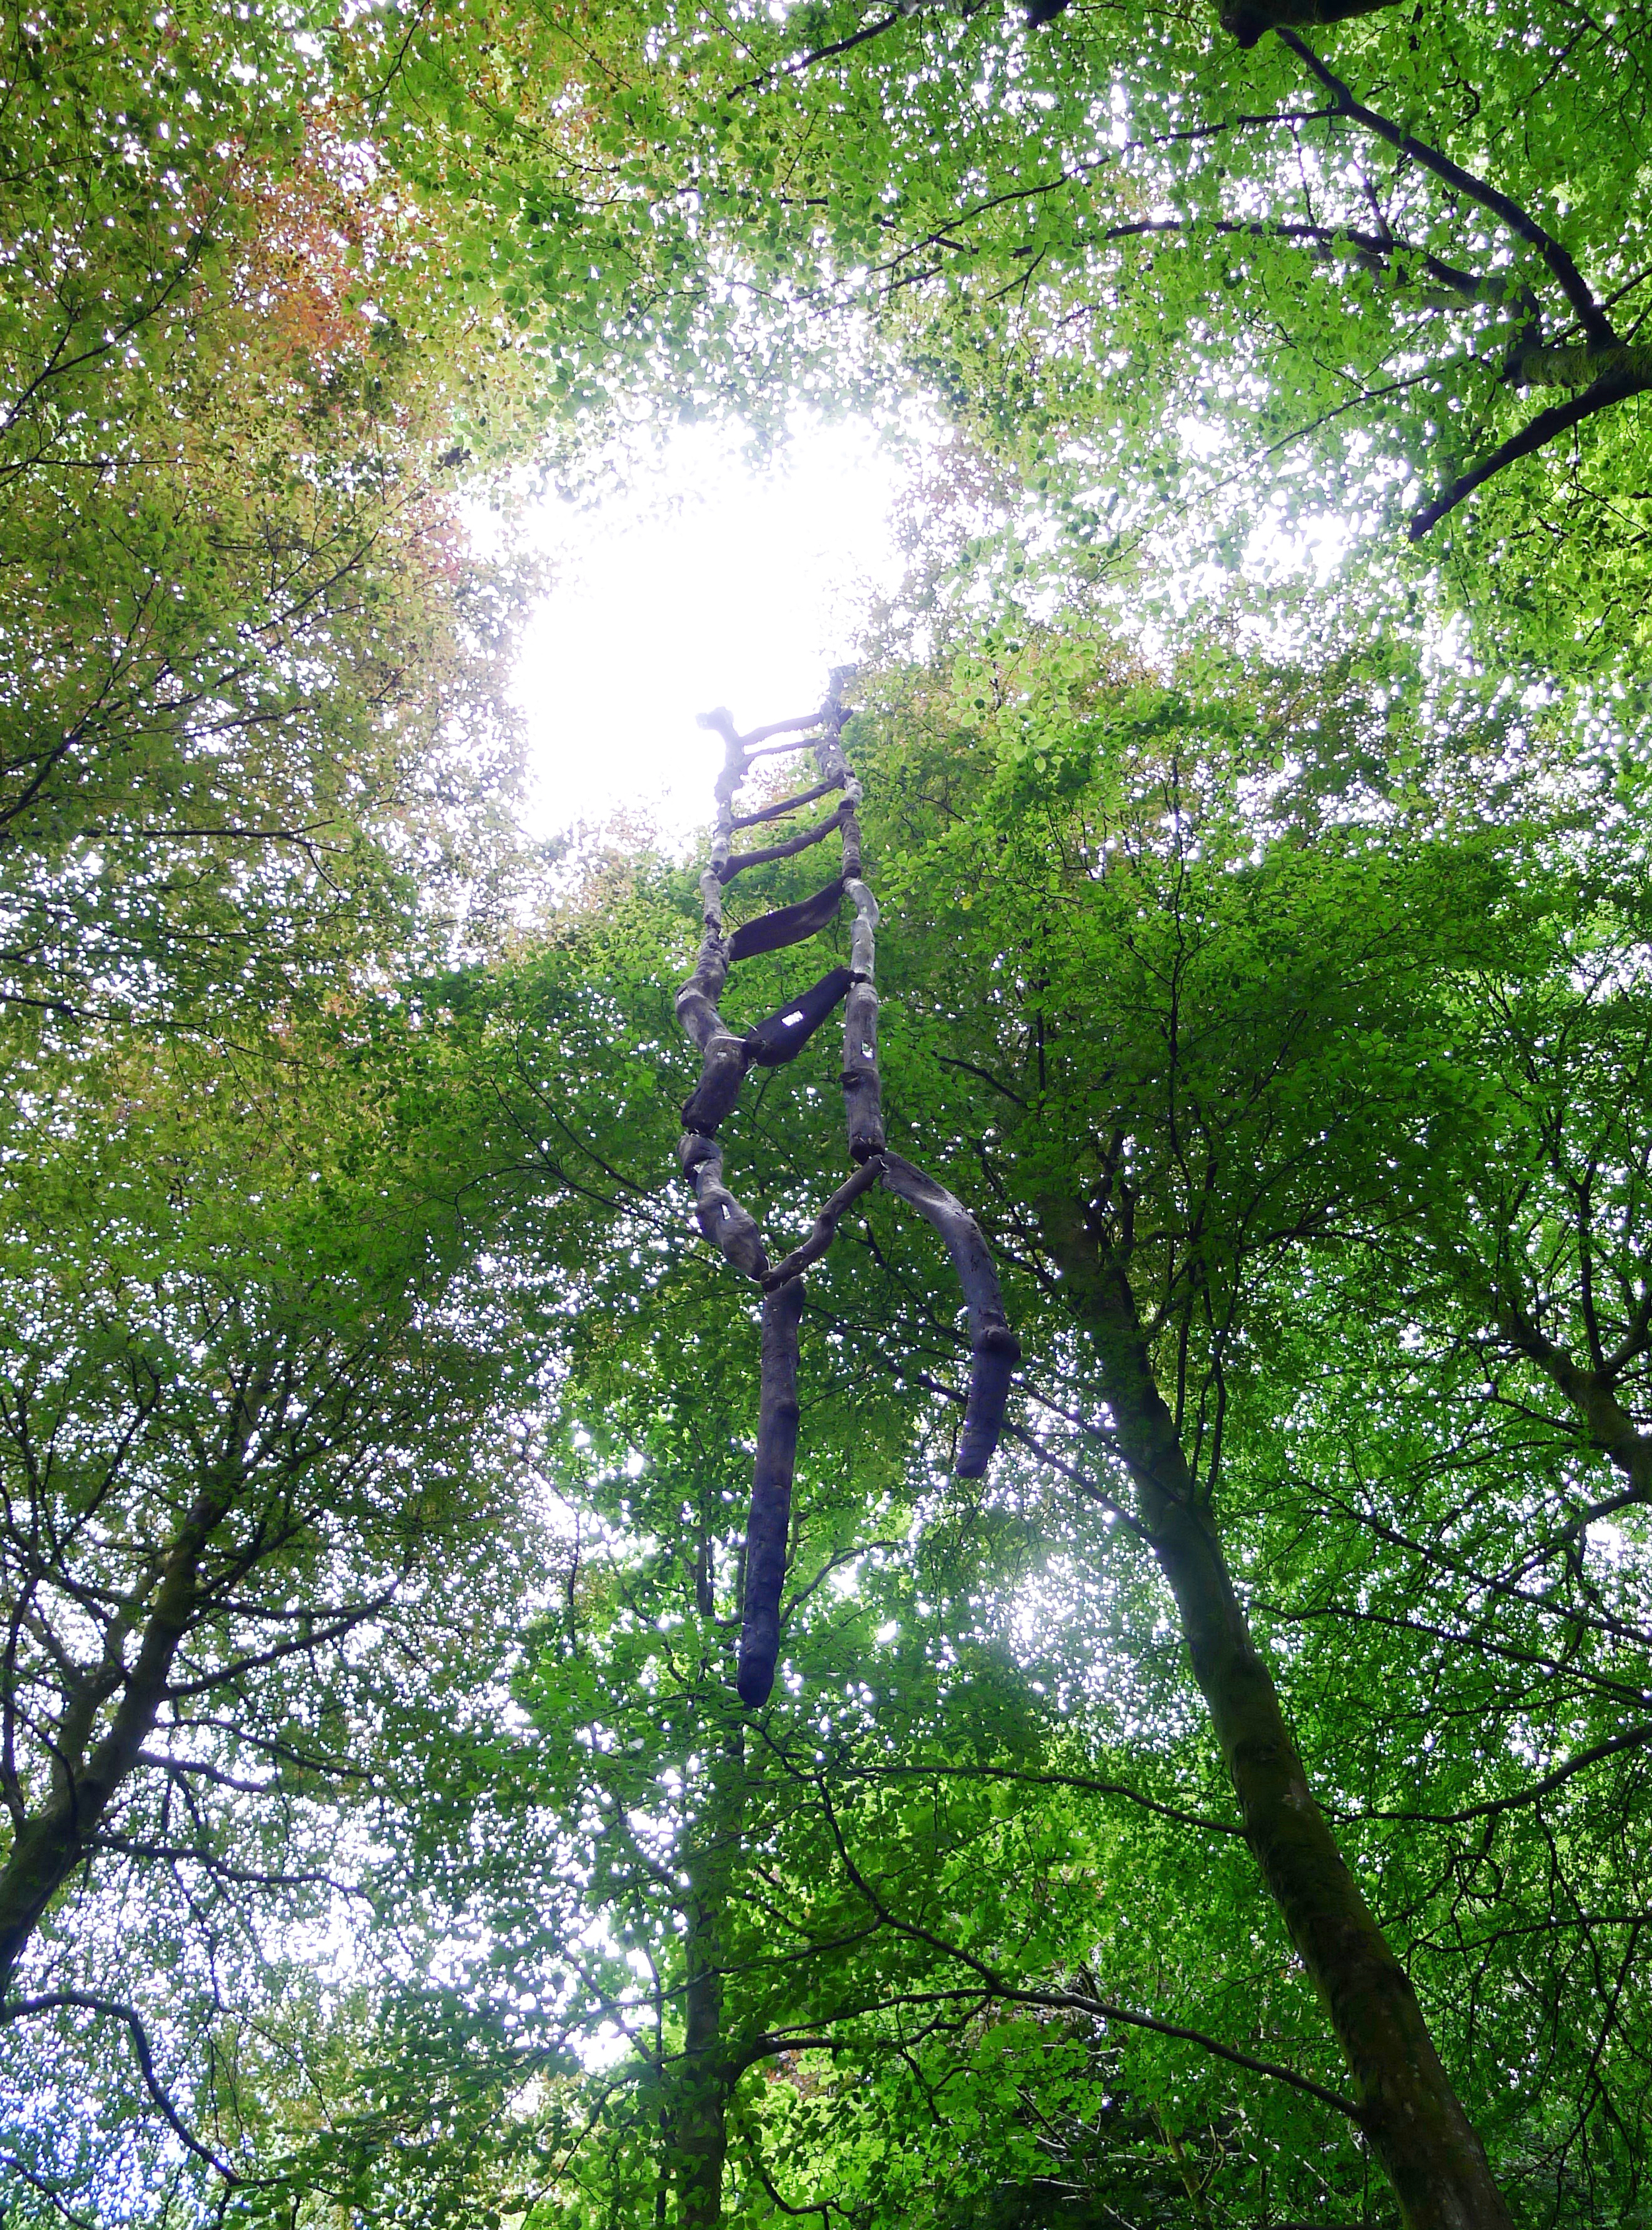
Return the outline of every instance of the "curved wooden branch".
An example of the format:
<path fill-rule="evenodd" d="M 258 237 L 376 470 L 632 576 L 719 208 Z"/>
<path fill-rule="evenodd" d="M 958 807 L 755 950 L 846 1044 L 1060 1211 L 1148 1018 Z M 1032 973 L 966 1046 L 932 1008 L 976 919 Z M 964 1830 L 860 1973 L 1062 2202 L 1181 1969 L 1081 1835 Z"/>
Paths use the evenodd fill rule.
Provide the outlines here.
<path fill-rule="evenodd" d="M 1449 485 L 1431 503 L 1415 513 L 1408 526 L 1408 539 L 1418 541 L 1475 490 L 1520 457 L 1534 453 L 1578 423 L 1617 403 L 1652 389 L 1652 373 L 1614 373 L 1596 380 L 1584 392 L 1561 405 L 1552 406 L 1537 414 L 1527 425 Z"/>
<path fill-rule="evenodd" d="M 971 1378 L 955 1469 L 959 1477 L 972 1478 L 984 1474 L 1002 1431 L 1011 1379 L 1022 1350 L 1004 1312 L 995 1266 L 975 1220 L 951 1192 L 914 1164 L 891 1152 L 884 1157 L 883 1184 L 924 1215 L 945 1241 L 963 1288 L 971 1336 Z"/>
<path fill-rule="evenodd" d="M 723 1183 L 721 1149 L 711 1137 L 690 1132 L 681 1140 L 678 1150 L 684 1173 L 694 1185 L 696 1199 L 696 1220 L 704 1236 L 719 1249 L 734 1266 L 756 1281 L 764 1278 L 769 1265 L 758 1224 Z"/>
<path fill-rule="evenodd" d="M 857 810 L 862 796 L 861 787 L 845 757 L 841 739 L 844 716 L 841 698 L 842 688 L 853 672 L 853 668 L 833 669 L 829 700 L 824 713 L 823 732 L 816 745 L 816 763 L 823 780 L 841 780 L 846 796 L 839 815 L 842 834 L 842 873 L 846 882 L 859 878 L 861 873 L 861 834 Z"/>
<path fill-rule="evenodd" d="M 717 871 L 720 881 L 726 884 L 745 869 L 789 858 L 818 844 L 842 826 L 850 809 L 846 805 L 802 833 L 784 841 L 743 854 L 732 854 L 721 863 Z"/>
<path fill-rule="evenodd" d="M 842 787 L 843 777 L 835 777 L 819 783 L 803 793 L 756 810 L 749 815 L 733 816 L 732 826 L 736 830 L 757 825 L 775 819 L 816 802 L 833 790 Z"/>
<path fill-rule="evenodd" d="M 771 744 L 750 750 L 747 756 L 749 761 L 814 747 L 815 739 L 811 735 L 796 736 L 787 742 Z M 768 733 L 773 731 L 761 731 L 758 733 Z"/>
<path fill-rule="evenodd" d="M 825 1202 L 808 1237 L 767 1274 L 763 1280 L 766 1291 L 775 1289 L 795 1278 L 826 1253 L 831 1243 L 842 1214 L 878 1181 L 883 1171 L 882 1161 L 875 1157 L 865 1163 Z"/>

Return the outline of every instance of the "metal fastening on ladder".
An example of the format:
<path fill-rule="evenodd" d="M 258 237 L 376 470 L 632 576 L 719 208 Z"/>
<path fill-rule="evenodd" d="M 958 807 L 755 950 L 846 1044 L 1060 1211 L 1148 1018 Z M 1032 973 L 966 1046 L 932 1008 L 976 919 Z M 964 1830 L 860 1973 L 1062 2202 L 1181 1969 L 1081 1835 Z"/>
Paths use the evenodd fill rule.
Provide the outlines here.
<path fill-rule="evenodd" d="M 858 810 L 862 791 L 843 754 L 842 688 L 848 669 L 836 670 L 822 710 L 740 736 L 726 710 L 701 716 L 700 725 L 723 736 L 726 758 L 715 788 L 718 810 L 709 864 L 701 879 L 703 935 L 694 970 L 676 996 L 677 1016 L 703 1058 L 700 1083 L 684 1108 L 679 1163 L 694 1188 L 701 1233 L 763 1291 L 759 1421 L 746 1554 L 738 1692 L 749 1706 L 768 1698 L 776 1667 L 798 1419 L 797 1382 L 804 1269 L 827 1252 L 843 1214 L 877 1183 L 918 1210 L 945 1241 L 963 1288 L 971 1337 L 971 1375 L 955 1469 L 965 1479 L 984 1474 L 997 1442 L 1019 1346 L 1004 1315 L 995 1266 L 974 1218 L 945 1187 L 886 1146 L 876 1053 L 875 899 L 863 876 Z M 803 1243 L 771 1268 L 758 1224 L 726 1187 L 717 1128 L 733 1108 L 748 1068 L 788 1063 L 842 1001 L 845 1004 L 842 1085 L 853 1174 L 828 1199 Z M 854 909 L 849 967 L 838 966 L 739 1036 L 726 1027 L 717 1008 L 730 968 L 742 959 L 800 943 L 832 925 L 847 895 Z M 802 853 L 837 830 L 842 838 L 840 873 L 811 897 L 726 931 L 722 893 L 744 869 Z M 734 813 L 735 796 L 757 758 L 812 747 L 820 779 L 810 790 L 743 816 Z M 743 852 L 732 850 L 735 832 L 783 818 L 839 791 L 841 803 L 797 835 Z"/>

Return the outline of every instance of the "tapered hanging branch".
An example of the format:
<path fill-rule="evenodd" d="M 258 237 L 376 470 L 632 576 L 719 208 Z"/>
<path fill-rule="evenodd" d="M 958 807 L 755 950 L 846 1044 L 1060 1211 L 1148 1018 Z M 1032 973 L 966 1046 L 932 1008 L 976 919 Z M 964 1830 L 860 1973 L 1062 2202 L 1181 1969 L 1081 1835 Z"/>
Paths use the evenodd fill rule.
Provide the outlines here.
<path fill-rule="evenodd" d="M 803 1280 L 797 1275 L 765 1297 L 762 1318 L 759 1420 L 745 1565 L 745 1584 L 737 1680 L 739 1695 L 749 1706 L 761 1705 L 771 1690 L 778 1650 L 780 1602 L 785 1569 L 799 1414 L 797 1388 Z"/>
<path fill-rule="evenodd" d="M 858 809 L 862 791 L 843 753 L 838 674 L 822 712 L 740 735 L 726 710 L 702 716 L 701 725 L 723 736 L 726 758 L 715 786 L 717 816 L 707 867 L 700 880 L 703 932 L 694 972 L 677 994 L 678 1020 L 703 1059 L 700 1081 L 684 1109 L 678 1160 L 694 1192 L 697 1223 L 705 1237 L 764 1292 L 758 1435 L 745 1560 L 745 1594 L 737 1683 L 741 1699 L 755 1709 L 771 1694 L 778 1659 L 798 1422 L 797 1375 L 804 1270 L 828 1251 L 846 1211 L 878 1184 L 916 1209 L 944 1240 L 963 1289 L 971 1337 L 971 1376 L 955 1467 L 961 1477 L 981 1477 L 997 1444 L 1019 1346 L 1008 1324 L 991 1254 L 974 1220 L 957 1197 L 913 1163 L 886 1150 L 877 1056 L 876 901 L 863 875 Z M 734 1108 L 748 1068 L 790 1063 L 842 1002 L 845 1010 L 842 1079 L 852 1174 L 825 1202 L 807 1239 L 771 1269 L 758 1224 L 725 1184 L 718 1127 Z M 849 967 L 837 966 L 741 1034 L 728 1027 L 717 1005 L 732 964 L 817 936 L 837 918 L 845 894 L 854 907 Z M 812 896 L 727 931 L 723 914 L 724 890 L 745 868 L 797 855 L 836 832 L 842 837 L 840 874 Z M 813 748 L 820 780 L 791 798 L 737 817 L 733 801 L 754 760 L 775 751 Z M 840 790 L 842 802 L 825 819 L 775 843 L 738 854 L 732 849 L 734 831 L 783 818 Z"/>
<path fill-rule="evenodd" d="M 885 1154 L 883 1185 L 922 1214 L 945 1241 L 964 1291 L 971 1337 L 971 1379 L 955 1469 L 960 1477 L 973 1478 L 984 1474 L 1002 1429 L 1013 1370 L 1021 1350 L 1003 1311 L 995 1266 L 975 1220 L 951 1192 L 901 1156 Z"/>

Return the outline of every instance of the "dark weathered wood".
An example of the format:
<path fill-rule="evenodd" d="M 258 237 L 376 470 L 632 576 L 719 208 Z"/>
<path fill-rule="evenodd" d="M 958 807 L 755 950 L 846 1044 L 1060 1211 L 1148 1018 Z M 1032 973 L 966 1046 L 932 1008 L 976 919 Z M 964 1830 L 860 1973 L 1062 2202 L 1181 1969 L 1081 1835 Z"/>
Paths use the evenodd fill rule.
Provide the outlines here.
<path fill-rule="evenodd" d="M 824 930 L 836 916 L 843 892 L 843 880 L 841 875 L 807 899 L 757 918 L 737 927 L 728 935 L 726 947 L 730 964 L 788 946 Z"/>
<path fill-rule="evenodd" d="M 701 1075 L 695 1090 L 681 1112 L 684 1131 L 712 1136 L 735 1104 L 750 1059 L 746 1043 L 723 1027 L 720 1027 L 705 1045 Z"/>
<path fill-rule="evenodd" d="M 812 736 L 803 735 L 789 742 L 768 744 L 760 749 L 752 749 L 747 755 L 749 759 L 753 760 L 790 751 L 811 748 L 814 741 Z M 773 731 L 760 731 L 755 732 L 765 734 Z"/>
<path fill-rule="evenodd" d="M 765 1290 L 773 1290 L 797 1277 L 828 1251 L 842 1215 L 851 1205 L 877 1182 L 882 1172 L 882 1162 L 875 1157 L 863 1163 L 825 1202 L 807 1239 L 764 1276 Z"/>
<path fill-rule="evenodd" d="M 679 1142 L 679 1158 L 684 1172 L 694 1185 L 696 1199 L 696 1219 L 702 1233 L 734 1266 L 756 1281 L 767 1273 L 767 1258 L 758 1224 L 722 1183 L 722 1150 L 711 1137 L 690 1132 Z"/>
<path fill-rule="evenodd" d="M 731 826 L 736 830 L 753 826 L 778 818 L 812 802 L 843 786 L 844 777 L 839 775 L 817 783 L 808 790 L 747 815 L 733 816 Z"/>
<path fill-rule="evenodd" d="M 703 1055 L 700 1080 L 681 1112 L 686 1131 L 712 1136 L 735 1103 L 749 1060 L 743 1041 L 727 1028 L 716 1007 L 732 962 L 724 931 L 720 866 L 726 859 L 732 838 L 732 798 L 745 771 L 744 749 L 726 710 L 702 718 L 700 725 L 717 730 L 726 737 L 725 764 L 716 783 L 717 818 L 709 867 L 700 879 L 703 931 L 694 973 L 678 991 L 675 1004 L 679 1022 Z"/>
<path fill-rule="evenodd" d="M 676 996 L 679 1021 L 703 1056 L 700 1080 L 685 1109 L 680 1161 L 694 1189 L 698 1225 L 707 1239 L 765 1290 L 758 1433 L 745 1566 L 745 1595 L 737 1681 L 741 1699 L 754 1708 L 768 1699 L 775 1677 L 798 1424 L 797 1383 L 803 1270 L 826 1253 L 848 1208 L 879 1183 L 915 1208 L 941 1233 L 964 1287 L 971 1333 L 971 1376 L 956 1467 L 964 1478 L 984 1473 L 1000 1433 L 1019 1346 L 1005 1319 L 993 1262 L 973 1219 L 946 1189 L 885 1147 L 877 1055 L 878 997 L 874 984 L 876 900 L 861 876 L 861 787 L 842 751 L 844 668 L 837 670 L 821 713 L 740 735 L 726 709 L 702 717 L 701 725 L 723 735 L 726 757 L 715 786 L 717 816 L 708 866 L 701 879 L 703 934 L 694 971 Z M 771 1271 L 758 1225 L 725 1185 L 715 1129 L 733 1107 L 748 1067 L 789 1062 L 843 999 L 846 1002 L 842 1085 L 854 1172 L 828 1199 L 806 1239 Z M 730 968 L 740 960 L 800 943 L 832 925 L 847 888 L 855 908 L 849 968 L 839 966 L 738 1038 L 717 1008 Z M 842 872 L 812 896 L 726 931 L 722 888 L 746 867 L 793 856 L 821 842 L 836 828 L 842 834 Z M 773 749 L 813 748 L 820 779 L 811 790 L 739 817 L 733 799 L 769 736 L 793 737 Z M 784 841 L 740 854 L 732 852 L 733 830 L 780 819 L 836 790 L 843 801 L 829 818 Z M 711 2207 L 715 2188 L 708 2146 L 699 2200 Z"/>
<path fill-rule="evenodd" d="M 681 986 L 676 996 L 675 1008 L 678 1021 L 697 1047 L 703 1053 L 718 1036 L 730 1034 L 714 1003 L 715 993 L 707 989 L 706 977 L 699 970 Z"/>
<path fill-rule="evenodd" d="M 783 842 L 745 853 L 730 854 L 716 869 L 720 880 L 726 884 L 745 869 L 792 857 L 816 845 L 842 826 L 850 809 L 846 805 L 811 828 Z"/>
<path fill-rule="evenodd" d="M 869 983 L 874 980 L 875 972 L 875 931 L 880 918 L 876 901 L 868 884 L 857 879 L 846 879 L 845 887 L 855 911 L 851 930 L 851 974 Z"/>
<path fill-rule="evenodd" d="M 797 1380 L 803 1282 L 799 1276 L 765 1295 L 762 1318 L 759 1422 L 745 1564 L 745 1590 L 737 1676 L 737 1689 L 743 1701 L 754 1709 L 766 1701 L 772 1687 L 778 1651 L 780 1602 L 786 1563 L 798 1421 Z"/>
<path fill-rule="evenodd" d="M 1006 1324 L 1002 1327 L 987 1326 L 973 1337 L 971 1383 L 955 1465 L 957 1476 L 965 1479 L 982 1477 L 988 1469 L 1002 1432 L 1014 1373 L 1022 1354 L 1020 1341 Z"/>
<path fill-rule="evenodd" d="M 881 1100 L 881 1080 L 876 1061 L 878 995 L 870 981 L 855 981 L 846 1003 L 843 1066 L 841 1076 L 850 1153 L 858 1162 L 882 1151 L 885 1143 Z"/>
<path fill-rule="evenodd" d="M 850 970 L 841 966 L 831 970 L 785 1006 L 753 1025 L 745 1036 L 752 1060 L 764 1067 L 780 1066 L 791 1060 L 832 1013 L 851 986 Z"/>
<path fill-rule="evenodd" d="M 840 817 L 842 834 L 842 870 L 847 882 L 861 875 L 861 841 L 857 811 L 863 793 L 845 757 L 841 739 L 845 716 L 841 693 L 854 669 L 839 667 L 833 672 L 823 733 L 816 746 L 816 761 L 823 780 L 841 779 L 847 795 Z"/>
<path fill-rule="evenodd" d="M 997 1445 L 1013 1369 L 1020 1356 L 1020 1346 L 1007 1322 L 994 1263 L 975 1220 L 950 1191 L 915 1165 L 893 1152 L 885 1154 L 882 1183 L 923 1215 L 945 1241 L 963 1289 L 971 1333 L 972 1361 L 971 1382 L 956 1468 L 962 1477 L 983 1475 Z"/>

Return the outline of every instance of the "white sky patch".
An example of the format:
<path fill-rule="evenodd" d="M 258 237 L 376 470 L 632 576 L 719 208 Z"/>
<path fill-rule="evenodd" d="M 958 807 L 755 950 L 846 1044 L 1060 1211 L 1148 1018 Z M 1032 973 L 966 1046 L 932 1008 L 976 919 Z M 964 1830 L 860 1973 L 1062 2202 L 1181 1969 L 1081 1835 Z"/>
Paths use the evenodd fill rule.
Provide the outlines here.
<path fill-rule="evenodd" d="M 805 712 L 821 701 L 830 665 L 849 661 L 868 594 L 893 587 L 901 570 L 888 512 L 903 468 L 867 427 L 841 423 L 803 429 L 772 469 L 752 470 L 726 434 L 691 426 L 671 436 L 658 467 L 594 508 L 547 502 L 522 522 L 530 544 L 552 559 L 556 581 L 527 628 L 514 687 L 528 725 L 527 828 L 538 836 L 627 808 L 646 808 L 664 833 L 690 829 L 708 818 L 721 744 L 695 727 L 695 714 L 726 704 L 744 727 Z"/>

